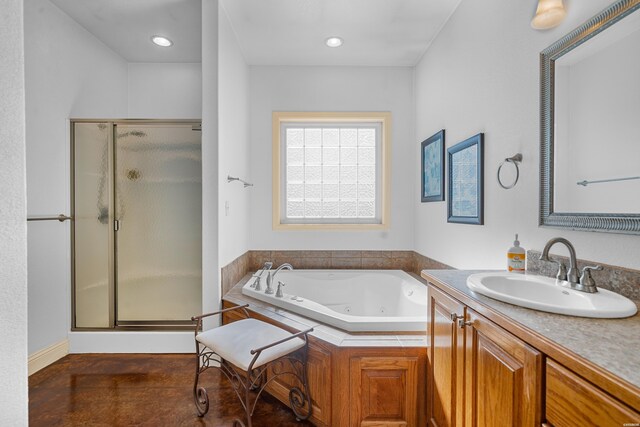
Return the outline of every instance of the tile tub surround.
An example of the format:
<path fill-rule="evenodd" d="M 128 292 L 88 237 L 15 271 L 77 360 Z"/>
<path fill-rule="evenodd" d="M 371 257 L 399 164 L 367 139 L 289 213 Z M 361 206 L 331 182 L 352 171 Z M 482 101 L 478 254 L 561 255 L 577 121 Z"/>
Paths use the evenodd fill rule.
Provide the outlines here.
<path fill-rule="evenodd" d="M 250 271 L 252 270 L 249 265 L 250 263 L 250 252 L 246 252 L 221 269 L 221 283 L 222 295 L 224 295 L 239 281 Z"/>
<path fill-rule="evenodd" d="M 593 261 L 583 260 L 578 259 L 578 268 L 582 269 L 582 267 L 600 265 L 603 267 L 603 271 L 592 271 L 592 276 L 596 282 L 597 286 L 620 294 L 636 302 L 640 302 L 640 271 L 628 269 L 621 267 L 604 264 Z M 541 251 L 529 250 L 527 253 L 527 272 L 549 277 L 555 277 L 558 269 L 557 264 L 540 260 Z M 564 256 L 550 255 L 551 259 L 563 262 L 568 267 L 569 265 L 569 258 Z"/>
<path fill-rule="evenodd" d="M 337 250 L 333 251 L 281 250 L 269 250 L 259 251 L 251 250 L 242 255 L 221 269 L 222 295 L 226 295 L 232 287 L 248 273 L 257 271 L 268 261 L 273 262 L 275 267 L 287 262 L 297 269 L 398 269 L 419 275 L 423 269 L 451 269 L 451 267 L 412 251 Z"/>
<path fill-rule="evenodd" d="M 323 251 L 289 250 L 283 251 L 277 250 L 275 251 L 250 251 L 250 265 L 252 270 L 257 270 L 267 261 L 273 261 L 275 266 L 287 262 L 300 269 L 399 269 L 413 271 L 414 259 L 414 251 Z"/>
<path fill-rule="evenodd" d="M 541 343 L 550 341 L 555 344 L 569 350 L 594 365 L 601 367 L 635 386 L 640 388 L 640 352 L 636 350 L 640 347 L 640 312 L 633 317 L 622 319 L 596 319 L 568 316 L 543 312 L 525 308 L 498 301 L 471 291 L 465 283 L 470 274 L 488 271 L 438 270 L 424 270 L 422 276 L 431 282 L 435 281 L 445 285 L 443 290 L 465 303 L 465 299 L 478 307 L 470 307 L 482 313 L 488 311 L 509 319 L 542 338 Z M 555 357 L 542 348 L 538 349 Z M 505 325 L 499 325 L 507 329 Z"/>

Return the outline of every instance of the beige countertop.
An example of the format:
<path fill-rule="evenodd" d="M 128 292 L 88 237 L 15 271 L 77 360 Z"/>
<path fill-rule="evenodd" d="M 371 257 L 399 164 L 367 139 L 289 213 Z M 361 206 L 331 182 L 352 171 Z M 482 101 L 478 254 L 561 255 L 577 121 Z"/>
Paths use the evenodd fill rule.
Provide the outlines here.
<path fill-rule="evenodd" d="M 444 270 L 424 270 L 421 275 L 428 280 L 432 278 L 450 288 L 450 294 L 458 299 L 465 296 L 498 315 L 506 317 L 527 329 L 550 340 L 590 362 L 603 368 L 624 380 L 640 388 L 640 314 L 625 319 L 597 319 L 568 316 L 537 311 L 498 301 L 472 291 L 465 285 L 468 275 L 482 271 Z"/>

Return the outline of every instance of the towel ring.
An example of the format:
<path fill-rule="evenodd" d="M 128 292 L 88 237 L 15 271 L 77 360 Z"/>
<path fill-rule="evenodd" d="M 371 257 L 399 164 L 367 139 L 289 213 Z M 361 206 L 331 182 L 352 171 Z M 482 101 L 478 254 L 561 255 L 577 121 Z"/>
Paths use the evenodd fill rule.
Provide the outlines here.
<path fill-rule="evenodd" d="M 517 153 L 517 154 L 509 158 L 507 158 L 503 161 L 500 164 L 497 171 L 497 180 L 500 186 L 504 189 L 510 189 L 514 187 L 518 183 L 519 177 L 519 163 L 522 162 L 523 157 L 521 153 Z M 510 185 L 505 185 L 502 181 L 500 175 L 501 169 L 505 163 L 511 163 L 515 166 L 516 170 L 516 176 L 514 182 Z"/>

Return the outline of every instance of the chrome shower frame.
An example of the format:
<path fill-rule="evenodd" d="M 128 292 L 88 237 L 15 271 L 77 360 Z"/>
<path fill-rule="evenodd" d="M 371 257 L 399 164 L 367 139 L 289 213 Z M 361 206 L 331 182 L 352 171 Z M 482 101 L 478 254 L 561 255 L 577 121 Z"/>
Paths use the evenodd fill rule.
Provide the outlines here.
<path fill-rule="evenodd" d="M 103 124 L 112 129 L 108 134 L 108 151 L 107 155 L 109 160 L 107 172 L 108 179 L 108 210 L 109 214 L 108 225 L 109 230 L 108 251 L 109 255 L 108 266 L 110 272 L 108 281 L 109 303 L 109 327 L 76 327 L 76 320 L 76 238 L 75 221 L 71 220 L 70 234 L 71 276 L 71 331 L 80 331 L 143 330 L 147 331 L 192 330 L 192 324 L 190 320 L 166 322 L 156 321 L 121 322 L 117 325 L 117 290 L 116 286 L 117 268 L 117 240 L 113 213 L 115 209 L 115 164 L 116 160 L 115 145 L 116 137 L 115 133 L 118 125 L 143 125 L 156 124 L 179 125 L 192 124 L 192 131 L 201 131 L 201 119 L 101 119 L 69 118 L 70 141 L 70 218 L 76 219 L 75 180 L 75 123 L 88 123 Z"/>

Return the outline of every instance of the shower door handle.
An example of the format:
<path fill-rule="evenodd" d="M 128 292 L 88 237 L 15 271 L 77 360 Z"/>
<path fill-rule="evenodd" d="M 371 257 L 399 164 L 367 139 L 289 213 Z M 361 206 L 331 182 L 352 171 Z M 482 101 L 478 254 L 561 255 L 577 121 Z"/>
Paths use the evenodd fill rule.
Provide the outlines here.
<path fill-rule="evenodd" d="M 119 220 L 114 220 L 114 231 L 118 232 L 120 228 L 120 224 Z"/>

